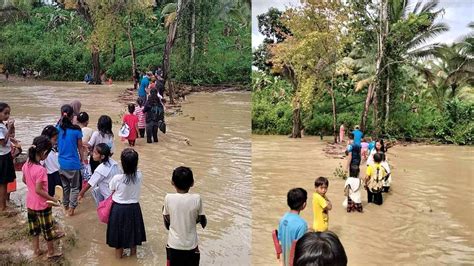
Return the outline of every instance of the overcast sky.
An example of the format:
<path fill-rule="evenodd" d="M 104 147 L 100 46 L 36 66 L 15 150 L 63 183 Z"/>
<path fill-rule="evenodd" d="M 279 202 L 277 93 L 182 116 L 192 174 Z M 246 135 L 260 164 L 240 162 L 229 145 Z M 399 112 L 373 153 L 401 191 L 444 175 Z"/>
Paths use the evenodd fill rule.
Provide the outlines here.
<path fill-rule="evenodd" d="M 452 43 L 460 37 L 470 32 L 467 26 L 470 21 L 474 21 L 474 0 L 440 0 L 439 8 L 445 8 L 445 13 L 440 20 L 441 21 L 448 24 L 451 29 L 447 32 L 442 34 L 433 39 L 432 42 Z M 252 0 L 252 47 L 255 48 L 262 43 L 264 36 L 258 32 L 257 21 L 257 15 L 267 12 L 270 7 L 274 7 L 282 11 L 289 7 L 299 6 L 299 0 Z M 413 1 L 411 2 L 415 3 L 418 1 Z"/>

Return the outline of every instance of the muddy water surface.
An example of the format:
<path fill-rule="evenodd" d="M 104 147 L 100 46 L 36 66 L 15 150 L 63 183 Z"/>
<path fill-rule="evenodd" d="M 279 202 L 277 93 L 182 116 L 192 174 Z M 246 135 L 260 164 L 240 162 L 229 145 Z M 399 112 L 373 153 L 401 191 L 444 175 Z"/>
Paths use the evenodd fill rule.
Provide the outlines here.
<path fill-rule="evenodd" d="M 202 265 L 216 264 L 220 265 L 230 261 L 236 265 L 245 265 L 250 263 L 251 211 L 249 204 L 251 197 L 250 93 L 223 92 L 211 94 L 192 94 L 183 106 L 182 113 L 167 118 L 168 131 L 166 135 L 160 134 L 159 143 L 147 144 L 140 138 L 136 147 L 140 157 L 139 167 L 144 174 L 144 178 L 140 203 L 144 217 L 148 241 L 138 251 L 138 259 L 129 258 L 119 261 L 114 259 L 114 250 L 105 244 L 105 236 L 106 226 L 99 223 L 91 197 L 88 195 L 77 209 L 75 217 L 63 219 L 66 225 L 74 227 L 78 237 L 76 247 L 66 253 L 66 257 L 75 265 L 116 265 L 117 263 L 127 265 L 165 265 L 165 248 L 168 231 L 164 228 L 161 210 L 165 193 L 175 191 L 170 183 L 172 170 L 178 166 L 185 165 L 192 168 L 195 176 L 195 185 L 190 191 L 201 194 L 208 223 L 206 229 L 198 229 Z M 91 118 L 90 128 L 95 129 L 98 117 L 103 114 L 110 115 L 115 122 L 113 132 L 117 132 L 120 125 L 120 113 L 125 112 L 125 107 L 117 101 L 117 96 L 128 85 L 119 83 L 114 85 L 88 86 L 82 83 L 64 82 L 42 82 L 31 84 L 18 82 L 1 87 L 1 101 L 7 101 L 12 107 L 12 118 L 16 119 L 17 137 L 27 147 L 35 136 L 39 135 L 43 127 L 57 121 L 60 106 L 78 98 L 82 103 L 82 110 L 88 112 Z M 117 150 L 114 159 L 119 160 L 119 153 L 126 146 L 116 137 Z M 11 196 L 22 197 L 23 189 Z"/>
<path fill-rule="evenodd" d="M 312 194 L 314 190 L 314 180 L 319 176 L 331 177 L 327 196 L 333 203 L 333 209 L 329 214 L 329 229 L 338 234 L 345 248 L 350 265 L 377 264 L 399 265 L 456 264 L 468 264 L 474 262 L 474 165 L 474 151 L 473 147 L 412 145 L 406 146 L 397 146 L 389 150 L 388 156 L 393 172 L 393 180 L 392 191 L 384 196 L 383 206 L 367 205 L 367 194 L 363 192 L 364 213 L 347 213 L 342 206 L 344 180 L 333 177 L 334 170 L 344 160 L 328 158 L 322 151 L 326 144 L 317 138 L 309 137 L 297 140 L 279 136 L 252 136 L 252 180 L 253 184 L 252 201 L 252 265 L 276 265 L 276 258 L 271 237 L 271 230 L 277 228 L 279 219 L 288 209 L 286 203 L 286 194 L 290 188 L 303 187 L 309 192 L 308 207 L 300 214 L 312 226 Z"/>

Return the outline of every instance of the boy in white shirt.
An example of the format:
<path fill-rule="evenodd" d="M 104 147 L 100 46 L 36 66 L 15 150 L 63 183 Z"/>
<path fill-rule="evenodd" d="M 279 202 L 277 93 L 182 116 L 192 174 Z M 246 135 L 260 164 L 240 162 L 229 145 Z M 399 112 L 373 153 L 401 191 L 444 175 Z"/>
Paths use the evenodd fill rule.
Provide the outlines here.
<path fill-rule="evenodd" d="M 173 171 L 172 184 L 176 189 L 177 193 L 167 194 L 164 201 L 163 215 L 165 226 L 169 231 L 167 245 L 167 259 L 170 266 L 181 265 L 199 265 L 200 256 L 196 226 L 197 222 L 201 224 L 202 228 L 206 228 L 207 220 L 204 214 L 200 194 L 189 194 L 189 190 L 194 184 L 193 174 L 190 168 L 186 167 L 178 167 Z"/>

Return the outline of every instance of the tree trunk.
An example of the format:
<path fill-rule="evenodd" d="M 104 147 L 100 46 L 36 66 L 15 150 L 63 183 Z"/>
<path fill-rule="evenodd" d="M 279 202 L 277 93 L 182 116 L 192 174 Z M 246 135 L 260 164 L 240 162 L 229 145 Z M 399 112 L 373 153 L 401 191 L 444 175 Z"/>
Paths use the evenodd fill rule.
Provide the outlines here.
<path fill-rule="evenodd" d="M 369 85 L 367 94 L 365 102 L 364 109 L 361 120 L 361 125 L 360 125 L 362 133 L 363 132 L 365 132 L 367 124 L 367 119 L 370 105 L 372 101 L 373 97 L 374 88 L 374 84 L 373 83 Z"/>
<path fill-rule="evenodd" d="M 169 25 L 168 30 L 168 34 L 166 39 L 165 48 L 163 54 L 163 64 L 162 62 L 163 70 L 163 75 L 165 89 L 169 78 L 170 68 L 170 60 L 171 50 L 174 44 L 176 37 L 177 26 L 180 18 L 181 8 L 182 4 L 182 0 L 178 0 L 178 3 L 176 13 L 176 17 L 174 21 Z M 172 86 L 168 86 L 168 94 L 170 99 L 170 103 L 174 105 L 174 94 Z"/>
<path fill-rule="evenodd" d="M 196 16 L 195 11 L 196 13 L 195 4 L 195 0 L 192 0 L 192 8 L 191 33 L 191 38 L 190 57 L 190 61 L 191 65 L 192 65 L 194 61 L 195 45 L 195 32 Z"/>
<path fill-rule="evenodd" d="M 128 26 L 126 32 L 129 42 L 130 46 L 132 63 L 132 77 L 134 84 L 134 89 L 136 90 L 138 87 L 138 82 L 140 82 L 136 79 L 135 74 L 137 70 L 136 60 L 136 56 L 135 52 L 134 43 L 131 34 L 131 25 L 129 21 Z"/>
<path fill-rule="evenodd" d="M 93 83 L 96 84 L 102 84 L 101 79 L 100 60 L 100 53 L 98 49 L 94 48 L 93 49 L 92 55 L 93 73 Z"/>
<path fill-rule="evenodd" d="M 114 43 L 112 47 L 111 61 L 112 65 L 115 61 L 116 51 L 116 44 Z"/>
<path fill-rule="evenodd" d="M 378 95 L 380 95 L 381 79 L 383 72 L 383 65 L 385 61 L 384 47 L 386 39 L 386 34 L 388 29 L 388 25 L 387 21 L 388 17 L 388 9 L 387 0 L 380 1 L 379 12 L 381 18 L 379 23 L 378 36 L 377 35 L 378 43 L 375 79 L 374 97 L 373 98 L 374 110 L 379 110 L 377 105 L 379 102 L 377 99 Z M 379 132 L 380 126 L 378 119 L 378 113 L 379 112 L 375 111 L 374 117 L 375 117 L 374 125 L 376 132 Z"/>
<path fill-rule="evenodd" d="M 389 72 L 387 68 L 387 74 L 385 100 L 385 111 L 384 130 L 384 134 L 387 130 L 389 121 L 390 101 L 390 77 L 388 74 Z"/>
<path fill-rule="evenodd" d="M 338 136 L 337 127 L 337 121 L 336 104 L 335 95 L 333 85 L 334 79 L 333 79 L 330 87 L 329 88 L 329 93 L 331 97 L 332 104 L 333 120 L 333 127 L 334 143 L 337 143 Z"/>
<path fill-rule="evenodd" d="M 373 100 L 373 113 L 374 119 L 373 117 L 374 125 L 374 133 L 377 138 L 378 138 L 380 134 L 380 130 L 378 118 L 378 96 L 377 91 L 374 91 Z"/>
<path fill-rule="evenodd" d="M 300 112 L 300 106 L 299 99 L 295 99 L 294 107 L 293 112 L 293 125 L 291 138 L 301 138 L 301 130 L 302 126 Z"/>

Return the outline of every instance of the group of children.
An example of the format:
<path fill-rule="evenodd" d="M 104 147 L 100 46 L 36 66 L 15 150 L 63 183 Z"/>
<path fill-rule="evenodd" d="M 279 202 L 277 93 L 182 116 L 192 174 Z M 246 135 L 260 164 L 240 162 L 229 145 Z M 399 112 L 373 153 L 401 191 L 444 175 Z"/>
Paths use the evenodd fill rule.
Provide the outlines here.
<path fill-rule="evenodd" d="M 307 205 L 307 192 L 302 188 L 295 188 L 290 190 L 287 195 L 287 202 L 290 209 L 280 220 L 275 243 L 276 251 L 283 253 L 283 265 L 305 265 L 310 262 L 318 262 L 318 265 L 347 265 L 347 259 L 342 245 L 335 234 L 328 231 L 329 218 L 328 213 L 332 208 L 332 204 L 326 195 L 329 183 L 328 179 L 324 177 L 318 177 L 315 181 L 315 190 L 312 201 L 313 213 L 313 223 L 312 230 L 308 230 L 307 222 L 298 215 Z M 361 192 L 363 186 L 367 191 L 368 203 L 383 204 L 382 192 L 389 192 L 391 179 L 390 168 L 385 154 L 386 150 L 382 139 L 369 143 L 364 140 L 362 132 L 357 125 L 349 135 L 349 141 L 346 149 L 348 176 L 345 182 L 344 188 L 345 200 L 343 204 L 348 212 L 356 211 L 363 212 Z M 302 249 L 298 250 L 298 246 L 308 248 L 317 246 L 325 241 L 327 245 L 319 250 L 310 251 Z M 364 177 L 360 179 L 360 165 L 363 161 L 367 163 L 367 168 Z M 335 253 L 326 255 L 337 260 L 323 263 L 323 252 Z M 330 240 L 321 240 L 321 232 L 329 232 Z M 306 243 L 299 245 L 300 240 Z M 343 140 L 343 132 L 339 138 Z M 306 252 L 306 256 L 301 254 Z"/>
<path fill-rule="evenodd" d="M 61 117 L 56 126 L 52 125 L 46 126 L 40 136 L 36 137 L 28 151 L 28 161 L 22 166 L 23 180 L 27 187 L 26 200 L 29 232 L 33 237 L 34 254 L 38 256 L 43 253 L 39 247 L 39 236 L 42 232 L 48 248 L 47 258 L 62 256 L 60 252 L 54 250 L 53 241 L 63 236 L 63 232 L 54 228 L 55 224 L 52 214 L 52 206 L 61 206 L 61 201 L 67 216 L 73 216 L 80 200 L 84 198 L 86 191 L 92 189 L 91 193 L 97 205 L 109 197 L 113 201 L 107 226 L 106 243 L 115 249 L 117 258 L 122 258 L 124 249 L 129 247 L 131 256 L 136 255 L 136 247 L 146 241 L 146 231 L 139 202 L 144 175 L 138 169 L 138 152 L 131 148 L 124 149 L 120 155 L 120 164 L 112 159 L 115 149 L 113 142 L 112 121 L 109 116 L 104 115 L 99 118 L 96 132 L 87 127 L 89 120 L 88 114 L 80 111 L 80 103 L 75 102 L 61 106 Z M 165 226 L 169 233 L 166 249 L 169 265 L 199 265 L 200 255 L 197 236 L 196 226 L 199 222 L 204 229 L 207 223 L 200 195 L 188 193 L 194 183 L 194 178 L 191 169 L 187 167 L 178 167 L 173 171 L 172 184 L 178 193 L 170 193 L 166 195 L 162 212 Z M 11 146 L 15 144 L 13 123 L 9 122 L 11 107 L 5 103 L 0 103 L 0 195 L 4 201 L 7 183 L 14 181 L 15 173 L 13 158 L 11 152 Z M 63 193 L 62 200 L 54 197 L 58 186 L 62 187 Z M 90 167 L 90 175 L 86 179 L 85 170 L 86 166 Z M 129 104 L 130 115 L 134 111 Z"/>

